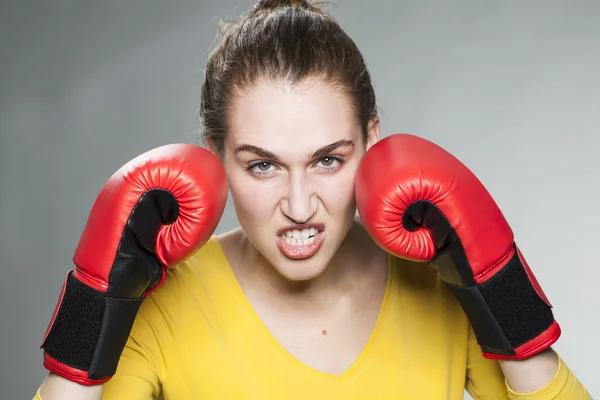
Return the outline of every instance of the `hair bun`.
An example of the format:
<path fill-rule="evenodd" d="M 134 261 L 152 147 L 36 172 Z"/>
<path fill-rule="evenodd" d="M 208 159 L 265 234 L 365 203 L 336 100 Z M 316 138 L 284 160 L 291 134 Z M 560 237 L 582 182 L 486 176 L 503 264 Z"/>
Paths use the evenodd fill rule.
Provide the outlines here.
<path fill-rule="evenodd" d="M 258 0 L 252 9 L 251 14 L 252 15 L 273 11 L 277 9 L 287 7 L 304 9 L 310 11 L 316 12 L 322 15 L 323 11 L 313 5 L 307 0 Z"/>

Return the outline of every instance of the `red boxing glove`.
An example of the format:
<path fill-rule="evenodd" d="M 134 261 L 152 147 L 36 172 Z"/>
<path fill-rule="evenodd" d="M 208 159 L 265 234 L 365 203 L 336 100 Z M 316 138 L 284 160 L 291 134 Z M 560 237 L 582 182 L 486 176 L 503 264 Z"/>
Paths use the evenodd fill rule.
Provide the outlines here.
<path fill-rule="evenodd" d="M 175 266 L 196 251 L 207 242 L 217 226 L 225 206 L 227 195 L 227 179 L 220 161 L 204 148 L 187 144 L 173 144 L 160 147 L 140 155 L 120 168 L 108 181 L 95 201 L 73 259 L 76 268 L 68 273 L 54 313 L 41 346 L 44 350 L 44 366 L 49 370 L 69 380 L 86 385 L 98 384 L 108 381 L 113 376 L 142 300 L 163 283 L 166 276 L 166 266 Z"/>
<path fill-rule="evenodd" d="M 356 180 L 356 198 L 358 210 L 366 229 L 377 244 L 391 254 L 415 261 L 428 262 L 455 296 L 469 320 L 485 357 L 497 359 L 524 359 L 549 348 L 561 335 L 560 327 L 554 319 L 550 304 L 514 241 L 513 232 L 492 197 L 472 172 L 452 155 L 430 141 L 409 134 L 396 134 L 383 139 L 369 149 L 358 168 Z"/>

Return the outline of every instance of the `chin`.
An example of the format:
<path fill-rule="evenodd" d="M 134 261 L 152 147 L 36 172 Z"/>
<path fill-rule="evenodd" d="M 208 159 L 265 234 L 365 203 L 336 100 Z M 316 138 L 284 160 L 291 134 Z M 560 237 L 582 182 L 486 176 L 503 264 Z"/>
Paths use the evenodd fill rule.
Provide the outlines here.
<path fill-rule="evenodd" d="M 308 259 L 300 260 L 295 260 L 280 256 L 273 264 L 274 268 L 278 271 L 278 273 L 288 280 L 293 281 L 308 281 L 316 278 L 321 275 L 328 265 L 328 260 L 324 260 L 324 257 L 316 257 L 314 256 Z"/>
<path fill-rule="evenodd" d="M 325 241 L 321 247 L 315 252 L 309 256 L 293 256 L 291 257 L 283 252 L 276 246 L 273 250 L 273 256 L 270 262 L 280 275 L 291 281 L 306 281 L 314 279 L 320 276 L 327 268 L 331 261 L 336 250 L 336 247 Z"/>

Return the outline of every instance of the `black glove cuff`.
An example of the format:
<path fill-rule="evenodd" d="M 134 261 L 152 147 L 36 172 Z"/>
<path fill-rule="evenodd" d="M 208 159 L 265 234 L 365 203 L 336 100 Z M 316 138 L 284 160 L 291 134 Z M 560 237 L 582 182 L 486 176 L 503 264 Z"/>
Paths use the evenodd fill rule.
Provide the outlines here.
<path fill-rule="evenodd" d="M 89 379 L 98 380 L 114 375 L 118 362 L 131 330 L 135 318 L 143 299 L 117 299 L 107 297 L 105 293 L 96 290 L 84 284 L 78 280 L 70 273 L 67 278 L 63 297 L 53 324 L 42 346 L 45 352 L 59 362 L 76 369 L 88 372 Z"/>
<path fill-rule="evenodd" d="M 542 300 L 533 287 L 516 252 L 505 266 L 486 282 L 468 287 L 462 287 L 447 283 L 446 286 L 451 290 L 463 309 L 470 322 L 483 352 L 505 356 L 514 356 L 516 348 L 530 341 L 547 330 L 555 320 L 550 306 Z"/>

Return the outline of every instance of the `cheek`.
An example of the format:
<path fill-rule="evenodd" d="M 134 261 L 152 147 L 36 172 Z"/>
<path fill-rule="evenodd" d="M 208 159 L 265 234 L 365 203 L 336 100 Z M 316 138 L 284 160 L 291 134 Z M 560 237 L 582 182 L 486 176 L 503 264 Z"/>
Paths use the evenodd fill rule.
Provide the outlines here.
<path fill-rule="evenodd" d="M 355 177 L 355 171 L 348 167 L 345 171 L 341 172 L 325 179 L 320 180 L 316 186 L 317 193 L 327 212 L 332 215 L 338 215 L 350 213 L 354 215 L 355 207 L 355 193 L 354 189 Z"/>
<path fill-rule="evenodd" d="M 270 219 L 274 214 L 274 210 L 277 205 L 277 196 L 274 195 L 273 190 L 266 185 L 257 184 L 255 180 L 244 171 L 232 171 L 228 175 L 230 189 L 232 197 L 238 217 L 240 223 L 244 225 L 248 223 L 255 223 L 252 221 L 265 221 L 267 217 Z M 261 225 L 257 225 L 249 228 L 257 228 Z"/>

